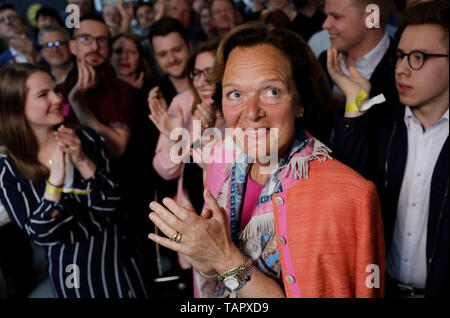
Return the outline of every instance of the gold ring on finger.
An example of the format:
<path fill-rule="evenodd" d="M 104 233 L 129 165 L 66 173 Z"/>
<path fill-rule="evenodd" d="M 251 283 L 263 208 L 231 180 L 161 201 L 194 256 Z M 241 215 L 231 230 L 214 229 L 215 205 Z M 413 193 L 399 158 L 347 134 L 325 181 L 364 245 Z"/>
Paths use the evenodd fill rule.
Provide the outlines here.
<path fill-rule="evenodd" d="M 176 237 L 175 242 L 179 244 L 181 243 L 181 238 L 182 240 L 183 234 L 180 232 L 177 233 L 177 239 Z"/>

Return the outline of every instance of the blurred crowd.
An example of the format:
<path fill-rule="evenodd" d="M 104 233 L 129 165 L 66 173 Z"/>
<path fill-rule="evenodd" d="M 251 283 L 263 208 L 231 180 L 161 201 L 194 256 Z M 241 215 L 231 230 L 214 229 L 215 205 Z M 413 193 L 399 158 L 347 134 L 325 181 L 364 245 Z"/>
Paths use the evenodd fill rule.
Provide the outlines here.
<path fill-rule="evenodd" d="M 241 48 L 254 47 L 249 23 L 266 26 L 268 31 L 281 29 L 296 35 L 295 41 L 306 50 L 299 63 L 308 64 L 305 68 L 289 67 L 298 89 L 303 112 L 290 114 L 303 121 L 301 126 L 331 151 L 331 155 L 374 184 L 376 201 L 370 209 L 375 216 L 346 226 L 353 227 L 368 222 L 374 226 L 367 231 L 379 236 L 362 247 L 358 242 L 354 244 L 382 262 L 383 293 L 327 293 L 340 287 L 326 282 L 309 294 L 307 279 L 283 274 L 294 269 L 284 264 L 285 254 L 280 237 L 274 240 L 282 264 L 271 275 L 255 267 L 278 282 L 290 297 L 376 297 L 383 296 L 398 297 L 449 296 L 448 120 L 448 1 L 396 0 L 157 0 L 151 1 L 104 0 L 100 9 L 90 0 L 66 0 L 79 8 L 80 28 L 67 28 L 72 13 L 42 4 L 31 22 L 11 3 L 0 3 L 0 145 L 2 154 L 0 166 L 0 267 L 6 282 L 8 298 L 26 297 L 37 285 L 31 243 L 44 250 L 53 293 L 57 297 L 140 297 L 165 298 L 222 296 L 216 282 L 193 254 L 167 245 L 188 242 L 186 231 L 177 230 L 176 234 L 167 229 L 170 219 L 149 220 L 150 202 L 171 198 L 184 209 L 204 218 L 205 191 L 208 187 L 219 202 L 221 191 L 214 192 L 211 179 L 216 175 L 203 164 L 174 162 L 172 150 L 179 140 L 171 138 L 172 130 L 182 127 L 193 133 L 195 120 L 200 120 L 200 134 L 212 127 L 223 133 L 226 127 L 233 127 L 225 107 L 231 94 L 248 102 L 251 95 L 235 90 L 227 95 L 223 84 L 235 73 L 234 86 L 247 76 L 247 57 L 253 57 L 252 64 L 272 60 L 267 48 L 266 55 L 250 50 L 234 66 L 237 73 L 227 72 Z M 366 113 L 347 106 L 359 98 L 362 89 L 369 99 L 383 94 L 386 102 L 374 105 Z M 79 288 L 69 288 L 66 283 L 66 269 L 71 263 L 80 266 Z M 291 255 L 301 258 L 314 256 L 294 252 L 298 245 L 309 245 L 304 241 L 294 243 L 295 234 L 289 231 Z M 190 159 L 207 141 L 191 140 L 186 156 Z M 149 233 L 171 237 L 170 244 L 147 238 Z M 379 27 L 367 28 L 368 18 L 379 19 Z M 381 11 L 366 12 L 365 7 L 376 3 Z M 310 86 L 302 75 L 317 76 Z M 436 7 L 413 10 L 432 1 Z M 298 283 L 300 292 L 285 287 Z M 228 43 L 243 28 L 234 44 Z M 253 285 L 261 282 L 254 272 Z M 306 99 L 309 90 L 315 99 Z M 299 199 L 298 210 L 306 202 Z M 327 224 L 328 217 L 316 222 Z M 437 20 L 441 12 L 447 19 Z M 251 291 L 240 296 L 253 297 Z M 242 91 L 252 84 L 247 80 Z M 315 108 L 304 106 L 313 101 Z M 246 215 L 247 223 L 255 214 Z M 262 202 L 255 202 L 252 211 Z M 260 43 L 272 43 L 270 38 Z"/>

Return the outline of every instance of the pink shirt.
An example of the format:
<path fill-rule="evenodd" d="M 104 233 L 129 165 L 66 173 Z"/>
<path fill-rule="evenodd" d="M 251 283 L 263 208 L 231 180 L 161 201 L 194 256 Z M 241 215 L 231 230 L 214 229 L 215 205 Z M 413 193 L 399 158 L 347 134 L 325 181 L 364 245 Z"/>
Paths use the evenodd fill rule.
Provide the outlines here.
<path fill-rule="evenodd" d="M 241 217 L 241 221 L 240 230 L 242 231 L 246 226 L 250 220 L 256 207 L 259 197 L 264 186 L 254 182 L 251 178 L 249 173 L 248 173 L 243 205 Z"/>

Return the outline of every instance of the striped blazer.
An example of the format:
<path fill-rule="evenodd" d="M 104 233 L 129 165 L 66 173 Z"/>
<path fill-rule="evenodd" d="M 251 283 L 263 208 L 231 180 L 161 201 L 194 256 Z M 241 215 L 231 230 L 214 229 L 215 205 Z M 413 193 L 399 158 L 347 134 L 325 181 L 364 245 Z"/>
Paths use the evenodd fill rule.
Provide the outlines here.
<path fill-rule="evenodd" d="M 143 297 L 147 296 L 144 284 L 141 278 L 140 267 L 135 258 L 119 222 L 117 207 L 120 199 L 116 185 L 109 177 L 110 163 L 105 151 L 103 139 L 90 128 L 77 131 L 85 153 L 96 165 L 96 171 L 93 177 L 88 180 L 83 179 L 77 169 L 74 170 L 73 187 L 80 189 L 89 189 L 90 193 L 86 195 L 70 193 L 63 193 L 59 202 L 49 201 L 43 198 L 45 187 L 45 181 L 32 182 L 22 177 L 10 162 L 7 155 L 0 155 L 0 201 L 4 206 L 11 220 L 19 226 L 31 239 L 34 243 L 45 247 L 49 274 L 53 289 L 58 297 L 75 298 Z M 50 217 L 49 212 L 56 209 L 60 212 L 54 217 Z"/>

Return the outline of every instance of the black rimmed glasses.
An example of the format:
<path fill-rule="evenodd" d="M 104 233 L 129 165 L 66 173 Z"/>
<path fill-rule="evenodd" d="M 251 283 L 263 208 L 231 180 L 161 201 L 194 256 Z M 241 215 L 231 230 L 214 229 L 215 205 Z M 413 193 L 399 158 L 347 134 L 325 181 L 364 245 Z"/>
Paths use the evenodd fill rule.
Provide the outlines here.
<path fill-rule="evenodd" d="M 200 77 L 202 74 L 205 78 L 207 73 L 210 69 L 211 68 L 206 68 L 202 70 L 195 69 L 189 74 L 191 79 L 193 80 L 197 80 L 201 78 Z"/>
<path fill-rule="evenodd" d="M 393 64 L 397 67 L 401 60 L 402 61 L 405 56 L 407 57 L 407 60 L 410 67 L 414 70 L 420 70 L 428 59 L 430 58 L 439 57 L 449 57 L 449 55 L 447 54 L 431 54 L 416 50 L 412 51 L 409 53 L 405 53 L 400 50 L 398 50 L 396 54 L 396 57 Z"/>
<path fill-rule="evenodd" d="M 81 35 L 76 35 L 75 38 L 76 39 L 81 43 L 85 45 L 90 45 L 93 43 L 94 39 L 98 45 L 98 46 L 105 47 L 109 45 L 110 43 L 110 38 L 107 36 L 105 36 L 95 37 L 88 34 L 79 34 Z"/>

